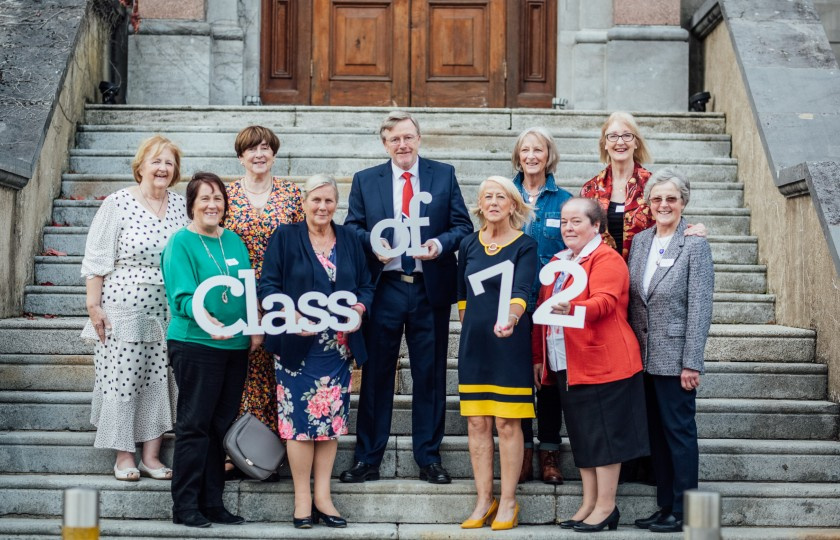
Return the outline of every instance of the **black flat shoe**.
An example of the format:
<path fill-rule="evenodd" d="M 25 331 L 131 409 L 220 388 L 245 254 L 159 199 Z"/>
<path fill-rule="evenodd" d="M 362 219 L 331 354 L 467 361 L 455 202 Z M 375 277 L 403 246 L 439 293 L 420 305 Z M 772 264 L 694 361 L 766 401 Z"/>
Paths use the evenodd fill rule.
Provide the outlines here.
<path fill-rule="evenodd" d="M 335 528 L 343 528 L 347 526 L 347 520 L 339 516 L 334 516 L 328 515 L 322 512 L 313 504 L 312 509 L 312 521 L 314 524 L 318 524 L 319 520 L 323 520 L 324 524 L 328 527 Z"/>
<path fill-rule="evenodd" d="M 311 515 L 303 518 L 297 518 L 293 516 L 293 522 L 294 528 L 299 529 L 310 529 L 313 525 L 313 521 Z"/>
<path fill-rule="evenodd" d="M 237 525 L 245 523 L 246 520 L 242 517 L 233 514 L 223 507 L 219 507 L 217 508 L 207 508 L 202 511 L 203 514 L 210 522 L 219 524 L 232 525 Z"/>
<path fill-rule="evenodd" d="M 202 528 L 206 528 L 211 526 L 211 522 L 200 512 L 197 510 L 187 510 L 173 514 L 173 524 L 181 524 L 189 527 Z"/>
<path fill-rule="evenodd" d="M 440 463 L 434 463 L 420 469 L 419 479 L 434 484 L 447 484 L 451 483 L 451 478 L 448 472 L 444 469 Z"/>
<path fill-rule="evenodd" d="M 367 481 L 380 480 L 379 466 L 371 465 L 358 461 L 352 468 L 341 473 L 339 478 L 342 483 L 361 483 Z"/>
<path fill-rule="evenodd" d="M 620 514 L 619 510 L 616 506 L 610 515 L 603 521 L 597 524 L 588 524 L 582 521 L 572 527 L 575 532 L 598 532 L 607 527 L 611 530 L 616 530 L 619 523 Z"/>
<path fill-rule="evenodd" d="M 682 517 L 676 517 L 673 513 L 667 516 L 649 526 L 648 530 L 652 532 L 661 532 L 666 533 L 675 532 L 679 532 L 683 530 L 683 522 Z"/>
<path fill-rule="evenodd" d="M 651 525 L 660 521 L 670 515 L 670 510 L 664 509 L 660 509 L 655 512 L 647 518 L 638 519 L 634 522 L 635 526 L 641 529 L 648 529 Z"/>
<path fill-rule="evenodd" d="M 575 525 L 581 523 L 581 521 L 579 520 L 570 519 L 559 522 L 559 526 L 563 529 L 573 529 Z"/>

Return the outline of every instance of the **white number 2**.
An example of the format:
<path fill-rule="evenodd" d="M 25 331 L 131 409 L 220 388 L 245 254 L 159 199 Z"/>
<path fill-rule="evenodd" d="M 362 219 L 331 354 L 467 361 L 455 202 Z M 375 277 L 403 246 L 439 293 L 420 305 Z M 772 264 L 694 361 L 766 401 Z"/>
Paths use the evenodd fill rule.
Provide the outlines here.
<path fill-rule="evenodd" d="M 539 274 L 540 282 L 544 285 L 554 284 L 555 274 L 559 272 L 564 272 L 574 279 L 569 287 L 558 292 L 548 299 L 537 308 L 533 316 L 534 323 L 546 325 L 560 326 L 574 328 L 583 328 L 586 308 L 582 306 L 575 306 L 574 314 L 564 315 L 551 313 L 552 306 L 559 302 L 566 302 L 570 301 L 582 293 L 585 289 L 588 279 L 586 272 L 580 264 L 567 260 L 555 260 L 543 267 Z"/>
<path fill-rule="evenodd" d="M 482 282 L 497 275 L 501 275 L 501 279 L 498 308 L 497 313 L 497 325 L 506 326 L 509 320 L 514 271 L 514 264 L 510 261 L 505 261 L 468 276 L 470 284 L 476 296 L 484 293 L 484 288 Z"/>

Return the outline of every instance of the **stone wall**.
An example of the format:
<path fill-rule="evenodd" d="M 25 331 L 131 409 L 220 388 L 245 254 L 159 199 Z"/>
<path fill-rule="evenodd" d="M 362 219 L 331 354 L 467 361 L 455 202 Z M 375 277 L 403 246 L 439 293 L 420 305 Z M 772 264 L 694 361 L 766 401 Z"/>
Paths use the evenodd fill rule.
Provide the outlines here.
<path fill-rule="evenodd" d="M 836 402 L 840 400 L 840 281 L 810 195 L 787 199 L 777 189 L 757 127 L 726 24 L 719 24 L 704 40 L 704 70 L 705 86 L 714 96 L 708 110 L 726 113 L 727 132 L 732 136 L 732 155 L 739 160 L 739 179 L 745 184 L 745 203 L 752 210 L 751 233 L 759 238 L 759 261 L 767 266 L 768 292 L 776 295 L 776 323 L 783 325 L 814 329 L 817 333 L 817 360 L 829 366 L 829 397 Z"/>
<path fill-rule="evenodd" d="M 82 119 L 85 102 L 96 102 L 99 98 L 97 87 L 98 82 L 107 78 L 107 62 L 105 57 L 110 31 L 103 21 L 93 14 L 89 5 L 69 61 L 55 111 L 51 119 L 46 136 L 32 175 L 25 187 L 20 190 L 0 186 L 0 255 L 0 317 L 19 316 L 22 308 L 24 286 L 33 283 L 33 257 L 40 252 L 43 228 L 51 222 L 52 201 L 60 195 L 61 173 L 67 168 L 69 148 L 73 141 L 76 123 Z"/>

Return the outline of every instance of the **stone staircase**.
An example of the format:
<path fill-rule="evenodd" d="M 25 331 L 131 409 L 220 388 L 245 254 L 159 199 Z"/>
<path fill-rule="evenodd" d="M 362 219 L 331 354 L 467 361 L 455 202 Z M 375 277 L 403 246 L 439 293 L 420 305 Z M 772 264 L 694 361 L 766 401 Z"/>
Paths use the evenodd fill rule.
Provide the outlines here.
<path fill-rule="evenodd" d="M 458 322 L 451 324 L 446 436 L 443 443 L 444 464 L 456 480 L 448 487 L 418 482 L 410 441 L 411 378 L 406 357 L 401 361 L 391 438 L 381 470 L 384 480 L 360 485 L 333 484 L 335 502 L 352 524 L 345 531 L 291 529 L 292 483 L 228 482 L 225 504 L 257 524 L 197 531 L 171 525 L 169 483 L 144 479 L 138 484 L 118 483 L 109 473 L 114 453 L 92 448 L 94 435 L 89 420 L 93 371 L 90 347 L 78 337 L 84 322 L 84 288 L 79 269 L 87 228 L 102 196 L 133 183 L 129 163 L 140 140 L 160 131 L 184 149 L 183 174 L 206 169 L 234 179 L 241 172 L 232 147 L 237 130 L 255 122 L 275 128 L 282 142 L 274 173 L 299 180 L 319 171 L 337 175 L 344 204 L 353 172 L 386 159 L 376 131 L 386 109 L 288 107 L 166 108 L 88 106 L 85 124 L 79 126 L 68 172 L 62 174 L 62 198 L 55 200 L 51 226 L 45 229 L 44 245 L 67 255 L 35 257 L 35 283 L 26 289 L 25 310 L 33 316 L 0 320 L 0 538 L 48 538 L 59 534 L 62 489 L 83 485 L 100 489 L 104 538 L 264 538 L 268 537 L 415 538 L 482 538 L 488 531 L 463 532 L 456 526 L 472 509 L 473 493 L 465 423 L 458 413 L 457 382 Z M 757 262 L 757 238 L 749 236 L 750 212 L 743 207 L 743 195 L 722 114 L 638 114 L 637 118 L 656 159 L 651 169 L 673 164 L 687 172 L 694 188 L 686 218 L 708 226 L 716 273 L 713 324 L 706 351 L 707 371 L 698 398 L 701 488 L 721 492 L 726 538 L 831 538 L 840 533 L 823 529 L 840 527 L 840 445 L 837 441 L 839 407 L 826 399 L 826 367 L 815 362 L 815 336 L 813 331 L 774 325 L 774 297 L 766 292 L 765 267 Z M 543 124 L 554 134 L 562 157 L 556 176 L 560 185 L 576 193 L 582 183 L 601 169 L 594 149 L 605 113 L 521 110 L 416 109 L 423 132 L 422 155 L 454 164 L 468 205 L 475 202 L 478 183 L 490 174 L 511 175 L 510 153 L 517 134 L 526 127 Z M 567 484 L 555 487 L 533 482 L 519 486 L 523 525 L 508 537 L 552 538 L 577 537 L 549 523 L 572 515 L 579 501 L 581 487 L 566 443 L 562 463 Z M 655 507 L 652 487 L 629 483 L 618 488 L 623 527 L 610 538 L 647 538 L 649 533 L 626 526 Z M 351 465 L 354 436 L 341 438 L 335 471 Z M 165 461 L 171 460 L 171 437 L 164 444 Z M 355 413 L 351 413 L 351 433 L 355 432 Z"/>

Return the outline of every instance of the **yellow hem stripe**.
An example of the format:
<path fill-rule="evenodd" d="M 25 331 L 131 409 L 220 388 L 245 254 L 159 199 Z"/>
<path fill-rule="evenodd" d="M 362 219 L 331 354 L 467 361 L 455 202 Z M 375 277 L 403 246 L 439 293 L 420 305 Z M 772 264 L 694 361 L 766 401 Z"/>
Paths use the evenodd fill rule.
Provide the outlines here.
<path fill-rule="evenodd" d="M 458 301 L 457 304 L 457 309 L 460 310 L 465 310 L 466 308 L 466 304 L 467 304 L 466 300 L 462 300 L 464 301 Z"/>
<path fill-rule="evenodd" d="M 489 400 L 482 400 L 480 401 L 460 401 L 460 412 L 462 416 L 495 416 L 505 418 L 535 418 L 535 406 L 531 403 L 506 403 Z"/>
<path fill-rule="evenodd" d="M 525 300 L 518 298 L 512 298 L 510 302 L 510 304 L 514 304 L 519 305 L 525 309 L 527 309 L 527 303 Z"/>
<path fill-rule="evenodd" d="M 531 395 L 533 391 L 532 388 L 512 387 L 505 387 L 494 385 L 485 385 L 475 384 L 473 385 L 459 385 L 458 389 L 460 393 L 494 393 L 504 395 Z"/>

